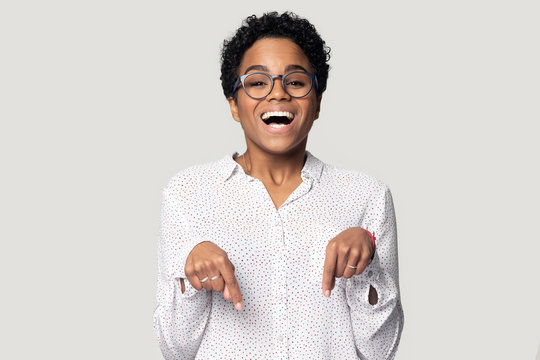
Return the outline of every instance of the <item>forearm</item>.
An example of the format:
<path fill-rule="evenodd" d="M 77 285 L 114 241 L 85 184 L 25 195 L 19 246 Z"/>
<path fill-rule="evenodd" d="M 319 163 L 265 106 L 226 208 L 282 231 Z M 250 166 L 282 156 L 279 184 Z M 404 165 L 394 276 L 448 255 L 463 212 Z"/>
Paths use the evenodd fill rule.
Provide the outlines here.
<path fill-rule="evenodd" d="M 397 350 L 404 322 L 403 312 L 398 294 L 392 290 L 392 286 L 388 286 L 384 280 L 376 279 L 369 281 L 365 279 L 354 279 L 347 288 L 347 298 L 350 310 L 351 324 L 357 349 L 361 359 L 378 360 L 386 360 L 393 359 Z"/>
<path fill-rule="evenodd" d="M 393 359 L 396 353 L 404 323 L 404 317 L 400 298 L 397 241 L 397 228 L 392 197 L 389 189 L 384 184 L 377 195 L 373 197 L 369 207 L 369 211 L 362 224 L 363 227 L 374 231 L 377 237 L 375 255 L 371 263 L 361 275 L 350 278 L 347 287 L 347 297 L 350 309 L 351 319 L 356 345 L 361 359 L 379 359 L 383 360 Z"/>
<path fill-rule="evenodd" d="M 187 284 L 185 294 L 180 292 L 178 279 L 174 279 L 164 284 L 158 285 L 157 304 L 154 314 L 154 328 L 163 356 L 167 360 L 194 359 L 201 342 L 211 309 L 211 293 L 203 289 L 198 291 Z"/>
<path fill-rule="evenodd" d="M 204 288 L 198 291 L 186 280 L 184 268 L 187 256 L 196 244 L 201 242 L 191 234 L 178 194 L 164 189 L 163 194 L 160 235 L 158 246 L 158 261 L 157 304 L 154 314 L 154 328 L 163 356 L 167 360 L 194 359 L 200 345 L 209 316 L 211 308 L 211 293 Z M 185 280 L 185 292 L 181 290 L 180 278 Z"/>

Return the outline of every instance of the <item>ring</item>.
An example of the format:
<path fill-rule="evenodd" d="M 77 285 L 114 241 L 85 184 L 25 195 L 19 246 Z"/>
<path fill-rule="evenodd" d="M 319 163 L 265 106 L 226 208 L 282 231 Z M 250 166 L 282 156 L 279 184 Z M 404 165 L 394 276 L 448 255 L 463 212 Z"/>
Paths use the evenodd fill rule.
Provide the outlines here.
<path fill-rule="evenodd" d="M 347 263 L 347 267 L 354 269 L 358 268 L 357 267 L 357 266 L 348 265 Z"/>
<path fill-rule="evenodd" d="M 219 278 L 221 274 L 219 274 L 215 276 L 211 278 L 209 279 L 211 280 L 215 280 Z M 203 279 L 199 281 L 202 283 L 206 282 L 209 278 L 208 276 Z"/>

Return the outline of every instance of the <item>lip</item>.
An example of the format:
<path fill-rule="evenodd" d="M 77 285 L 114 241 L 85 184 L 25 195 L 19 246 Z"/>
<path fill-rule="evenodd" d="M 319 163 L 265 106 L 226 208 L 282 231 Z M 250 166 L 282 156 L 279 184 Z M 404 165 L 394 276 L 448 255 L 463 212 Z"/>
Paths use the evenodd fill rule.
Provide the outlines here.
<path fill-rule="evenodd" d="M 266 131 L 272 134 L 282 134 L 287 133 L 291 128 L 292 130 L 293 125 L 295 122 L 297 114 L 293 111 L 287 109 L 279 108 L 269 108 L 271 109 L 267 109 L 260 113 L 259 118 L 262 124 Z M 274 128 L 269 125 L 266 124 L 262 119 L 262 115 L 268 112 L 289 112 L 293 114 L 293 118 L 290 123 L 280 128 Z"/>
<path fill-rule="evenodd" d="M 295 121 L 295 119 L 293 119 L 289 124 L 279 128 L 274 128 L 269 125 L 268 125 L 262 120 L 260 120 L 266 131 L 273 134 L 281 134 L 286 133 L 294 126 L 292 126 Z"/>

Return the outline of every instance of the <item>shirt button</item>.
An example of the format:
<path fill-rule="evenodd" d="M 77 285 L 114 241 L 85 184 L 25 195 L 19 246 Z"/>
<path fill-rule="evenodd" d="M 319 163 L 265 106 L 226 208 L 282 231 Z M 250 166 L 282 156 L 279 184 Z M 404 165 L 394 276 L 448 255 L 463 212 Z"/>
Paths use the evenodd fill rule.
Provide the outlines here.
<path fill-rule="evenodd" d="M 367 273 L 368 277 L 372 277 L 373 273 L 371 270 L 367 272 L 369 273 L 368 274 Z"/>
<path fill-rule="evenodd" d="M 280 342 L 284 341 L 284 336 L 282 335 L 280 335 L 279 334 L 278 339 Z"/>

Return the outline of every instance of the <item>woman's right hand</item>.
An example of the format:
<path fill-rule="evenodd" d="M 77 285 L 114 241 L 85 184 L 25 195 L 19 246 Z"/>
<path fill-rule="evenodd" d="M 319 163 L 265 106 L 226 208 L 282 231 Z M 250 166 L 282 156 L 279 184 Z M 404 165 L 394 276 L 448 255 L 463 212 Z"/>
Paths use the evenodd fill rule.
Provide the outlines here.
<path fill-rule="evenodd" d="M 212 290 L 222 292 L 226 300 L 232 300 L 237 310 L 241 310 L 242 306 L 242 295 L 238 283 L 234 274 L 235 268 L 228 258 L 227 253 L 215 244 L 208 241 L 197 244 L 191 251 L 187 258 L 185 266 L 185 273 L 189 282 L 195 289 L 200 290 L 204 288 L 207 290 Z M 216 280 L 209 280 L 214 276 L 221 274 Z M 207 281 L 201 283 L 200 279 L 203 279 L 208 277 Z"/>

